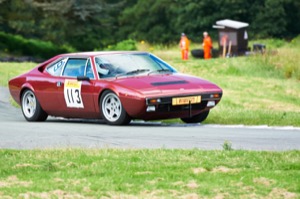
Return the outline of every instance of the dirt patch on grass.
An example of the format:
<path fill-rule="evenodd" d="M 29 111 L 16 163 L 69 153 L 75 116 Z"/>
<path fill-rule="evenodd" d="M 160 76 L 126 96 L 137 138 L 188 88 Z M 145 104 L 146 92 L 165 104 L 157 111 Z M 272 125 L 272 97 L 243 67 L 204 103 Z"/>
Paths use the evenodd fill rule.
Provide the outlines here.
<path fill-rule="evenodd" d="M 195 181 L 191 181 L 185 186 L 190 189 L 195 189 L 199 187 L 197 183 Z"/>
<path fill-rule="evenodd" d="M 22 163 L 24 164 L 17 164 L 12 168 L 25 168 L 29 167 L 32 168 L 36 168 L 40 167 L 40 166 L 27 163 Z"/>
<path fill-rule="evenodd" d="M 155 180 L 150 180 L 146 182 L 149 183 L 147 184 L 153 185 L 157 183 L 157 181 Z"/>
<path fill-rule="evenodd" d="M 212 170 L 213 173 L 236 173 L 240 171 L 237 169 L 232 169 L 227 167 L 221 166 L 214 168 Z"/>
<path fill-rule="evenodd" d="M 61 183 L 59 182 L 64 182 L 64 180 L 60 178 L 54 178 L 54 180 L 53 178 L 54 182 Z"/>
<path fill-rule="evenodd" d="M 73 199 L 93 199 L 96 197 L 92 197 L 84 196 L 78 193 L 71 193 L 61 190 L 52 190 L 54 191 L 46 192 L 37 193 L 35 192 L 31 192 L 23 193 L 19 194 L 19 198 L 35 198 L 50 199 L 54 198 Z"/>
<path fill-rule="evenodd" d="M 4 193 L 0 191 L 0 198 L 3 199 L 13 199 L 13 197 L 5 195 L 4 194 Z"/>
<path fill-rule="evenodd" d="M 185 183 L 182 181 L 178 181 L 173 183 L 172 184 L 172 185 L 177 186 L 181 186 Z"/>
<path fill-rule="evenodd" d="M 203 168 L 193 168 L 192 170 L 194 174 L 197 174 L 207 172 L 207 169 Z"/>
<path fill-rule="evenodd" d="M 6 180 L 2 181 L 0 181 L 0 187 L 4 187 L 19 186 L 24 186 L 26 187 L 32 184 L 32 182 L 30 181 L 20 181 L 17 177 L 16 175 L 12 176 L 9 176 Z"/>
<path fill-rule="evenodd" d="M 275 183 L 275 181 L 273 180 L 262 177 L 258 178 L 254 178 L 253 181 L 256 185 L 257 184 L 263 185 L 269 187 L 271 185 Z"/>
<path fill-rule="evenodd" d="M 222 194 L 221 193 L 217 194 L 214 198 L 213 196 L 213 199 L 221 199 L 230 198 L 230 194 L 226 193 Z"/>
<path fill-rule="evenodd" d="M 144 171 L 142 172 L 136 172 L 135 175 L 148 175 L 154 173 L 150 171 Z"/>
<path fill-rule="evenodd" d="M 239 169 L 232 169 L 227 167 L 221 166 L 214 168 L 210 170 L 209 168 L 209 170 L 204 168 L 198 167 L 200 168 L 192 168 L 192 172 L 195 174 L 205 173 L 206 172 L 221 173 L 234 173 L 239 172 Z"/>
<path fill-rule="evenodd" d="M 179 198 L 186 199 L 199 199 L 200 197 L 195 193 L 189 193 L 191 194 L 184 195 L 181 197 Z"/>
<path fill-rule="evenodd" d="M 269 194 L 267 198 L 277 199 L 281 198 L 280 199 L 284 198 L 282 199 L 294 199 L 298 198 L 297 194 L 295 193 L 289 192 L 288 190 L 281 188 L 273 188 L 271 192 Z"/>

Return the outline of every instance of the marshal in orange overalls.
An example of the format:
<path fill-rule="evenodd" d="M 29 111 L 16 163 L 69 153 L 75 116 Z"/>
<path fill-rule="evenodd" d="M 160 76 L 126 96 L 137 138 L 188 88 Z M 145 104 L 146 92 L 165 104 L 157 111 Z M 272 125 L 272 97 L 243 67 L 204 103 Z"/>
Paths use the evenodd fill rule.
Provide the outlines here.
<path fill-rule="evenodd" d="M 203 35 L 204 36 L 203 43 L 204 59 L 210 59 L 212 57 L 211 52 L 212 46 L 213 48 L 212 43 L 212 41 L 210 37 L 207 32 L 204 32 Z"/>
<path fill-rule="evenodd" d="M 182 60 L 188 60 L 188 58 L 189 46 L 190 42 L 187 37 L 184 33 L 182 33 L 181 38 L 179 45 L 181 49 L 181 54 Z"/>

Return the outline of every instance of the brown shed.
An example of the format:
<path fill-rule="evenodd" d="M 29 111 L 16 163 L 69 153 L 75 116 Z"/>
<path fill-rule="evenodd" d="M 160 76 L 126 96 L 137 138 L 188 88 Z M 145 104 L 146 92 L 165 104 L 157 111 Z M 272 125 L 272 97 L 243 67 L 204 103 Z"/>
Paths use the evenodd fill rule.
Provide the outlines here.
<path fill-rule="evenodd" d="M 248 52 L 248 34 L 246 30 L 246 28 L 250 25 L 247 23 L 226 19 L 225 20 L 221 20 L 216 22 L 216 25 L 213 25 L 213 28 L 217 28 L 218 30 L 219 42 L 218 40 L 219 46 L 219 52 L 221 55 L 225 53 L 230 56 L 244 55 L 247 50 Z M 226 46 L 225 50 L 224 46 Z"/>

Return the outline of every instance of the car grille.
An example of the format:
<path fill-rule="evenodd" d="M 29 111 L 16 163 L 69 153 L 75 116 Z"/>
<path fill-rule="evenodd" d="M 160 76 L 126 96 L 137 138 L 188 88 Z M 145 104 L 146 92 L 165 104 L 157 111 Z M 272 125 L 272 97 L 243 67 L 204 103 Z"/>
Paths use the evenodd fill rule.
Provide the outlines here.
<path fill-rule="evenodd" d="M 184 105 L 173 106 L 170 102 L 170 104 L 159 104 L 156 109 L 157 112 L 175 112 L 187 110 L 201 110 L 205 108 L 207 104 L 207 101 L 202 101 L 202 102 L 198 104 Z"/>

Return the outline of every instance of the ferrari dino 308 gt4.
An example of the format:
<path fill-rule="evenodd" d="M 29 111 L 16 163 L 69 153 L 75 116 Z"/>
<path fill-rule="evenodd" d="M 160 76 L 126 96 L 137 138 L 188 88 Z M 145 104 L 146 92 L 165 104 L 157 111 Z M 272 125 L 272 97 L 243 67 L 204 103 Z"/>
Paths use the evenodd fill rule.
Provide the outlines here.
<path fill-rule="evenodd" d="M 72 118 L 84 118 L 103 119 L 107 124 L 116 125 L 128 124 L 132 119 L 155 120 L 178 118 L 187 123 L 198 123 L 204 121 L 207 117 L 211 108 L 215 107 L 222 97 L 222 89 L 216 85 L 206 80 L 196 77 L 179 73 L 171 66 L 159 58 L 148 52 L 114 52 L 89 52 L 62 54 L 54 57 L 40 64 L 28 72 L 9 80 L 9 89 L 13 98 L 21 107 L 25 119 L 29 121 L 45 121 L 49 115 L 57 117 Z"/>

